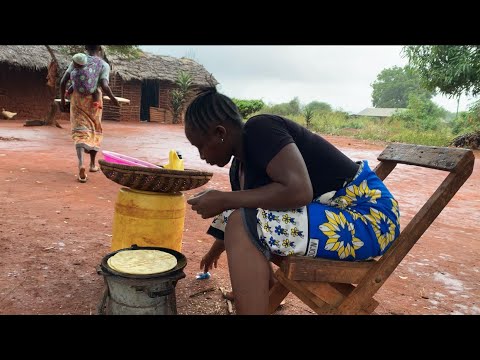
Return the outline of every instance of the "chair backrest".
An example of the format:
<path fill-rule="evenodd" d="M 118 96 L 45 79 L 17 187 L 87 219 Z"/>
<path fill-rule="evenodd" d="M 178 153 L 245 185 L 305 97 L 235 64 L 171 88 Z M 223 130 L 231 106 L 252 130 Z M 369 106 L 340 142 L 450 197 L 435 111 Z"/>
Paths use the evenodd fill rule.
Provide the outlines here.
<path fill-rule="evenodd" d="M 404 144 L 389 144 L 378 157 L 380 163 L 374 170 L 383 181 L 399 163 L 441 170 L 446 171 L 450 173 L 402 231 L 399 237 L 385 253 L 366 274 L 352 293 L 339 307 L 340 312 L 345 313 L 355 312 L 358 307 L 357 300 L 371 297 L 375 294 L 422 235 L 432 223 L 472 173 L 475 159 L 472 151 L 465 149 L 424 146 Z"/>

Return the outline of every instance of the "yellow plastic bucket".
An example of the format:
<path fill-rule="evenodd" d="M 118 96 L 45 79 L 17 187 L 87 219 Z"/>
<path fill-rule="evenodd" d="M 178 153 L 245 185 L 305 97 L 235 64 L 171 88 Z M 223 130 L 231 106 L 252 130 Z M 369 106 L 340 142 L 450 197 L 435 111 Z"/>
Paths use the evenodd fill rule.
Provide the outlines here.
<path fill-rule="evenodd" d="M 114 212 L 112 242 L 112 251 L 130 247 L 131 245 L 165 247 L 181 252 L 185 213 L 185 200 L 183 194 L 168 194 L 135 190 L 128 188 L 121 188 L 118 194 Z"/>

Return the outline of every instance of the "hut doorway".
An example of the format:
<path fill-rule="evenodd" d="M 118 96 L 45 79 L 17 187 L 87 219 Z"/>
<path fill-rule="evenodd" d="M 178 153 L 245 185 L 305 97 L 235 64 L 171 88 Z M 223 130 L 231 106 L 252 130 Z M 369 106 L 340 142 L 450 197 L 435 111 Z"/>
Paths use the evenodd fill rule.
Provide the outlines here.
<path fill-rule="evenodd" d="M 141 98 L 140 121 L 150 121 L 150 107 L 159 107 L 159 103 L 160 81 L 158 80 L 154 80 L 146 79 L 142 81 L 141 94 Z"/>

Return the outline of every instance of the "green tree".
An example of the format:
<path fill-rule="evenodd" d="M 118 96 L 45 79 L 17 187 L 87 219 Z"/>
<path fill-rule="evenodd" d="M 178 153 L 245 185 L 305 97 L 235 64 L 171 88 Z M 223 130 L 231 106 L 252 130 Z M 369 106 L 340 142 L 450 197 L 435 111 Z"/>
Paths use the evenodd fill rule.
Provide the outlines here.
<path fill-rule="evenodd" d="M 137 45 L 105 45 L 105 53 L 108 54 L 113 54 L 126 57 L 129 58 L 137 58 L 141 56 L 142 52 L 139 48 L 139 46 Z"/>
<path fill-rule="evenodd" d="M 413 93 L 409 95 L 407 110 L 395 114 L 392 118 L 400 119 L 406 123 L 407 127 L 421 131 L 436 130 L 440 124 L 441 119 L 446 116 L 447 112 L 446 110 L 440 107 L 427 97 Z"/>
<path fill-rule="evenodd" d="M 316 101 L 312 101 L 305 107 L 313 111 L 314 112 L 320 113 L 323 112 L 330 112 L 332 111 L 332 107 L 328 103 Z"/>
<path fill-rule="evenodd" d="M 453 120 L 451 124 L 453 133 L 456 134 L 474 133 L 479 132 L 480 128 L 480 100 L 470 105 L 468 111 L 462 112 Z"/>
<path fill-rule="evenodd" d="M 289 112 L 289 114 L 292 114 L 297 115 L 301 113 L 301 109 L 300 102 L 298 97 L 293 98 L 288 104 Z"/>
<path fill-rule="evenodd" d="M 282 103 L 273 105 L 268 109 L 264 109 L 273 114 L 284 116 L 293 115 L 300 115 L 301 113 L 301 108 L 300 104 L 299 99 L 300 98 L 296 97 L 291 100 L 291 101 L 287 103 Z"/>
<path fill-rule="evenodd" d="M 469 108 L 469 114 L 474 118 L 476 123 L 477 123 L 477 126 L 480 125 L 480 101 L 476 101 L 476 102 L 472 104 Z"/>
<path fill-rule="evenodd" d="M 378 76 L 375 82 L 371 85 L 373 89 L 372 96 L 372 103 L 374 107 L 385 108 L 406 108 L 408 105 L 409 94 L 415 94 L 423 98 L 431 99 L 435 92 L 426 89 L 422 87 L 420 77 L 413 71 L 408 66 L 404 67 L 399 67 L 395 66 L 393 67 L 382 70 Z"/>
<path fill-rule="evenodd" d="M 244 120 L 245 119 L 246 119 L 251 115 L 261 110 L 265 105 L 263 101 L 261 100 L 243 100 L 232 98 L 232 100 L 238 108 L 240 113 Z"/>
<path fill-rule="evenodd" d="M 428 89 L 432 91 L 437 90 L 441 93 L 448 96 L 460 96 L 462 93 L 475 95 L 480 94 L 480 46 L 476 45 L 464 45 L 460 46 L 450 45 L 416 45 L 403 47 L 403 52 L 408 58 L 410 66 L 416 71 L 420 78 L 423 85 Z"/>
<path fill-rule="evenodd" d="M 54 97 L 57 92 L 58 70 L 58 61 L 52 49 L 49 45 L 45 45 L 51 57 L 50 63 L 48 67 L 47 84 L 51 96 Z M 49 113 L 45 116 L 44 125 L 51 125 L 55 124 L 56 127 L 63 128 L 55 118 L 55 116 L 58 110 L 58 104 L 53 101 L 50 105 Z M 26 125 L 29 123 L 27 119 Z"/>

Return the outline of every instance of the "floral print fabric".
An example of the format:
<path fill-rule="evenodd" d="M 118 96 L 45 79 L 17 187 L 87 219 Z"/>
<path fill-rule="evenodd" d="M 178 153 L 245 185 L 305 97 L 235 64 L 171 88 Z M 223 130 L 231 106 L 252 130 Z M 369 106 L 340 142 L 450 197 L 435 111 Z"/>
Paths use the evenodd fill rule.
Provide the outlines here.
<path fill-rule="evenodd" d="M 352 181 L 330 196 L 322 196 L 317 198 L 311 203 L 301 208 L 284 211 L 277 211 L 258 209 L 257 220 L 258 245 L 277 255 L 286 256 L 292 255 L 317 257 L 341 260 L 364 260 L 381 255 L 387 250 L 400 233 L 399 212 L 398 204 L 384 184 L 369 167 L 367 161 L 362 161 L 356 175 Z M 211 228 L 224 231 L 231 209 L 214 218 Z"/>

